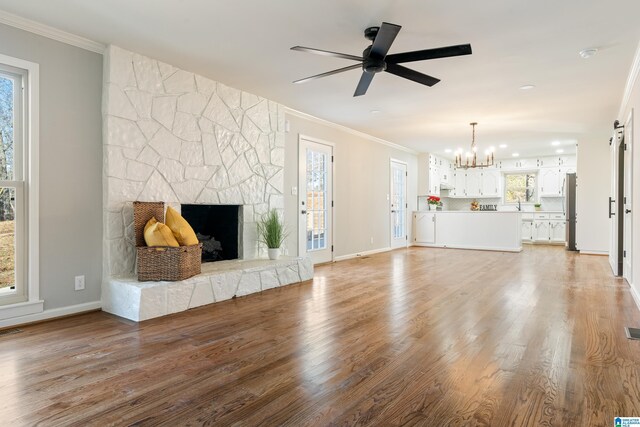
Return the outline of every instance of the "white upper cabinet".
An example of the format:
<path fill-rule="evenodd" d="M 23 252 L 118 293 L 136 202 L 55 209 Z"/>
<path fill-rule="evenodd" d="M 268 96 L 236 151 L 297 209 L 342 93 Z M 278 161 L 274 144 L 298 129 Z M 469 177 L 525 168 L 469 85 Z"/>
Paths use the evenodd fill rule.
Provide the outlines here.
<path fill-rule="evenodd" d="M 440 181 L 441 183 L 440 174 L 440 167 L 435 165 L 429 167 L 429 190 L 428 195 L 432 195 L 439 196 L 440 194 Z"/>
<path fill-rule="evenodd" d="M 482 196 L 487 197 L 500 197 L 500 177 L 501 175 L 499 171 L 494 169 L 485 169 L 482 171 L 481 188 L 481 192 Z"/>
<path fill-rule="evenodd" d="M 562 192 L 562 187 L 564 176 L 561 176 L 561 170 L 556 167 L 550 167 L 546 168 L 541 168 L 539 173 L 540 191 L 540 196 L 543 197 L 548 196 L 561 196 Z"/>
<path fill-rule="evenodd" d="M 571 167 L 575 168 L 577 164 L 576 157 L 575 155 L 569 155 L 565 156 L 560 156 L 559 159 L 559 166 L 566 167 Z"/>
<path fill-rule="evenodd" d="M 466 190 L 466 173 L 464 169 L 459 169 L 454 172 L 453 183 L 454 189 L 449 191 L 451 196 L 458 197 L 464 197 Z"/>
<path fill-rule="evenodd" d="M 482 179 L 481 170 L 477 169 L 467 169 L 466 174 L 466 184 L 465 193 L 467 197 L 478 197 L 482 195 L 482 185 L 481 181 Z"/>
<path fill-rule="evenodd" d="M 516 160 L 517 166 L 517 168 L 522 169 L 534 169 L 538 168 L 538 159 L 534 158 L 524 158 L 522 159 Z"/>
<path fill-rule="evenodd" d="M 440 167 L 440 180 L 441 184 L 453 184 L 453 164 L 449 161 L 445 159 L 442 159 L 442 163 Z"/>

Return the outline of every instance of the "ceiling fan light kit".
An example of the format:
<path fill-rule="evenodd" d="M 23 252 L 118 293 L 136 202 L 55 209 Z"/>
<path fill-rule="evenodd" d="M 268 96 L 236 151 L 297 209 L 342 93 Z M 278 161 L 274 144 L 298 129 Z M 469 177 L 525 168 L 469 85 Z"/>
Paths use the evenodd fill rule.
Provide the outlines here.
<path fill-rule="evenodd" d="M 383 22 L 380 27 L 370 27 L 364 30 L 365 39 L 372 41 L 371 45 L 364 50 L 361 56 L 352 55 L 300 46 L 293 46 L 292 50 L 356 61 L 357 64 L 330 71 L 294 81 L 294 83 L 301 83 L 355 69 L 362 68 L 362 74 L 354 93 L 354 97 L 364 95 L 367 91 L 376 73 L 388 72 L 397 76 L 428 86 L 436 85 L 441 80 L 405 67 L 399 64 L 403 63 L 471 54 L 472 52 L 470 44 L 459 45 L 393 54 L 387 54 L 401 28 L 399 25 Z"/>

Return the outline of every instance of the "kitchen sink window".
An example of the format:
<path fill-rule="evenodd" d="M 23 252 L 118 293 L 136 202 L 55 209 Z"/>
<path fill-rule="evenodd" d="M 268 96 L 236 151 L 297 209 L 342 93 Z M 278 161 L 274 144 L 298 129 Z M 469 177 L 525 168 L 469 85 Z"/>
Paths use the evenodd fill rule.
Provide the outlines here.
<path fill-rule="evenodd" d="M 505 174 L 505 204 L 530 203 L 535 203 L 536 199 L 535 189 L 537 188 L 537 175 L 534 173 L 516 173 L 512 174 Z"/>

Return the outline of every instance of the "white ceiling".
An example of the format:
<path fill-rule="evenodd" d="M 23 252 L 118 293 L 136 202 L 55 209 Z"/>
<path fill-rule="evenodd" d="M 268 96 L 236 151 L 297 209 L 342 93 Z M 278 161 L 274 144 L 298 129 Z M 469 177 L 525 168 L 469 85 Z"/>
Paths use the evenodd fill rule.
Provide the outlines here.
<path fill-rule="evenodd" d="M 471 135 L 470 121 L 477 121 L 476 138 L 480 151 L 490 145 L 509 144 L 498 153 L 503 158 L 516 151 L 522 156 L 555 153 L 552 141 L 558 141 L 570 153 L 577 141 L 607 141 L 620 104 L 627 77 L 640 34 L 640 3 L 636 0 L 536 0 L 453 1 L 449 0 L 325 0 L 321 1 L 275 0 L 212 1 L 208 0 L 105 0 L 97 1 L 75 0 L 0 0 L 0 9 L 106 44 L 111 43 L 139 52 L 279 102 L 294 109 L 415 149 L 443 153 L 446 148 L 468 148 Z M 356 70 L 299 85 L 291 84 L 292 80 L 353 64 L 349 61 L 291 51 L 290 46 L 299 45 L 359 55 L 367 45 L 362 32 L 368 26 L 378 25 L 383 21 L 403 25 L 390 53 L 467 43 L 472 45 L 473 55 L 406 64 L 410 67 L 443 80 L 431 89 L 386 73 L 377 74 L 365 97 L 352 98 L 361 71 Z M 586 60 L 579 57 L 578 51 L 592 47 L 599 48 L 598 55 Z M 537 88 L 524 92 L 519 86 L 533 83 Z"/>

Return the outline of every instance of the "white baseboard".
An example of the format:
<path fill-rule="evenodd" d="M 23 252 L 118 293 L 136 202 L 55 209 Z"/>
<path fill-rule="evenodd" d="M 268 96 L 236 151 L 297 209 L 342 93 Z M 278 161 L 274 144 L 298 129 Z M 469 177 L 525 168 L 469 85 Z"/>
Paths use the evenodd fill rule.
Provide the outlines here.
<path fill-rule="evenodd" d="M 633 298 L 635 302 L 638 309 L 640 310 L 640 293 L 639 295 L 632 284 L 629 284 L 630 291 Z"/>
<path fill-rule="evenodd" d="M 95 301 L 91 302 L 47 310 L 34 314 L 16 317 L 8 319 L 0 320 L 0 328 L 15 326 L 46 320 L 69 315 L 76 314 L 88 311 L 96 310 L 101 308 L 101 301 Z"/>
<path fill-rule="evenodd" d="M 608 251 L 587 250 L 579 250 L 580 254 L 591 255 L 602 255 L 606 256 L 608 255 Z"/>
<path fill-rule="evenodd" d="M 381 248 L 357 253 L 339 256 L 335 257 L 334 260 L 336 262 L 360 257 L 385 252 L 391 251 L 393 249 L 390 247 L 384 247 L 386 248 Z"/>

